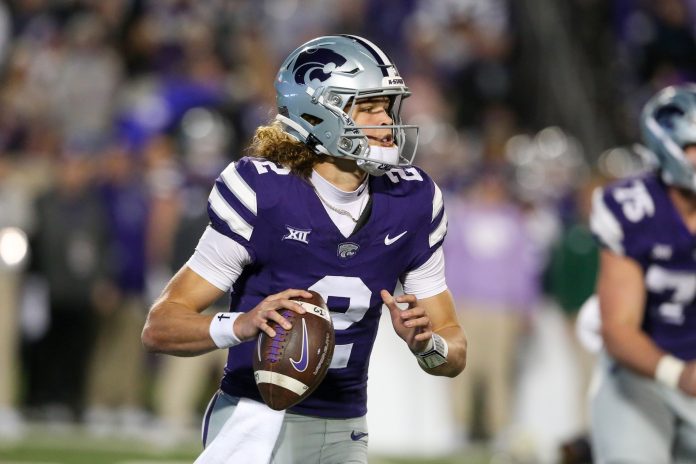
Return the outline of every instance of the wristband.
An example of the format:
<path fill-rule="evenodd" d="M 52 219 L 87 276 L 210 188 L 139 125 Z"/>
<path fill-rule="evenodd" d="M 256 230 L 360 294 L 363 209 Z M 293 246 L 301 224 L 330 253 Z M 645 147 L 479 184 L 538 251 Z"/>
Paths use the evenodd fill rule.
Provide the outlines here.
<path fill-rule="evenodd" d="M 676 389 L 678 388 L 679 380 L 682 373 L 685 368 L 685 362 L 671 355 L 667 354 L 660 358 L 655 370 L 654 378 L 661 383 L 669 387 Z"/>
<path fill-rule="evenodd" d="M 239 312 L 219 312 L 212 318 L 209 328 L 209 332 L 210 336 L 218 348 L 229 348 L 236 345 L 242 342 L 236 335 L 234 331 L 234 321 L 243 313 Z"/>
<path fill-rule="evenodd" d="M 414 353 L 420 366 L 426 369 L 434 368 L 446 363 L 447 362 L 448 346 L 446 340 L 434 332 L 424 351 L 419 353 Z"/>
<path fill-rule="evenodd" d="M 419 356 L 424 354 L 432 350 L 433 350 L 434 345 L 433 338 L 432 336 L 428 341 L 428 342 L 425 348 L 421 351 L 412 353 L 416 356 Z"/>

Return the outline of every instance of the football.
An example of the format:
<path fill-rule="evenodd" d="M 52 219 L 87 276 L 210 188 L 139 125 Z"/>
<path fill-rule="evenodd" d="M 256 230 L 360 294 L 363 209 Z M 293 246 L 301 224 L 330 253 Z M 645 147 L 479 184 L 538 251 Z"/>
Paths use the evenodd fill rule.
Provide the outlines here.
<path fill-rule="evenodd" d="M 289 331 L 273 321 L 269 321 L 269 325 L 275 330 L 276 336 L 272 338 L 262 331 L 257 339 L 257 346 L 253 356 L 253 367 L 256 384 L 265 403 L 274 410 L 282 410 L 292 407 L 310 395 L 324 379 L 332 359 L 335 342 L 335 335 L 330 313 L 324 301 L 318 293 L 312 291 L 312 298 L 295 298 L 307 311 L 302 315 L 290 310 L 282 310 L 281 314 L 293 325 Z"/>

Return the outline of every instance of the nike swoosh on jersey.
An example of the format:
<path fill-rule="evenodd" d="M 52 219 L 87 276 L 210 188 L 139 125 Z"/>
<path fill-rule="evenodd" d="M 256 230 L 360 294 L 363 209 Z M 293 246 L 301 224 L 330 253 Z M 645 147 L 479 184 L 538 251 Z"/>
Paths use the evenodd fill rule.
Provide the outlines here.
<path fill-rule="evenodd" d="M 305 371 L 308 365 L 308 342 L 306 322 L 303 318 L 302 320 L 303 328 L 302 337 L 303 335 L 301 356 L 298 362 L 291 358 L 289 359 L 294 369 L 300 372 Z"/>
<path fill-rule="evenodd" d="M 356 432 L 354 429 L 351 433 L 351 439 L 354 441 L 358 441 L 368 436 L 368 433 L 360 432 Z"/>
<path fill-rule="evenodd" d="M 388 246 L 394 243 L 407 233 L 409 231 L 405 231 L 400 234 L 392 238 L 389 237 L 389 235 L 388 233 L 386 237 L 385 235 L 384 243 Z"/>

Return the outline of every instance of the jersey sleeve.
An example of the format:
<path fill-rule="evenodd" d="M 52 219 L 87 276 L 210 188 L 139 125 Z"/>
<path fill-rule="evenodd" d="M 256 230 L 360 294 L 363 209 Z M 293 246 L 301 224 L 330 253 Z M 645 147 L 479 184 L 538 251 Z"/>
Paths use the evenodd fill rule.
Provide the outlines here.
<path fill-rule="evenodd" d="M 413 205 L 423 205 L 416 214 L 417 240 L 414 249 L 415 253 L 409 270 L 418 268 L 430 259 L 434 252 L 441 247 L 447 233 L 447 226 L 448 224 L 442 192 L 435 182 L 423 172 L 419 170 L 425 184 L 423 189 L 417 192 L 413 201 Z"/>
<path fill-rule="evenodd" d="M 593 198 L 592 213 L 590 222 L 591 230 L 602 246 L 607 248 L 618 254 L 629 257 L 641 262 L 650 251 L 655 237 L 663 226 L 657 219 L 655 196 L 659 194 L 652 182 L 652 178 L 637 177 L 623 180 L 603 189 L 595 191 Z"/>
<path fill-rule="evenodd" d="M 255 255 L 252 243 L 252 237 L 258 221 L 257 181 L 258 173 L 252 162 L 245 157 L 240 160 L 229 164 L 217 179 L 210 193 L 207 207 L 211 228 L 223 235 L 235 241 L 247 249 L 253 260 Z"/>
<path fill-rule="evenodd" d="M 607 204 L 608 194 L 606 190 L 598 187 L 593 193 L 592 202 L 592 209 L 590 219 L 590 229 L 601 246 L 607 248 L 620 255 L 624 255 L 624 249 L 623 242 L 624 234 L 621 224 Z"/>

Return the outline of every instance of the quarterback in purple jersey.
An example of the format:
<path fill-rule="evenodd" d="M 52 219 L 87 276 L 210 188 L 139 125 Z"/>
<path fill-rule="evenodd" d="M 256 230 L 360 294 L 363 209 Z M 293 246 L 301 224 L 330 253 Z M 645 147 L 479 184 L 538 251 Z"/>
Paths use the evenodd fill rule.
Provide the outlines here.
<path fill-rule="evenodd" d="M 592 230 L 603 246 L 597 289 L 601 311 L 602 335 L 605 348 L 598 367 L 598 377 L 591 393 L 591 419 L 593 450 L 598 463 L 696 463 L 696 85 L 664 88 L 646 104 L 642 114 L 644 140 L 659 161 L 659 170 L 620 181 L 595 193 L 591 223 Z"/>
<path fill-rule="evenodd" d="M 244 456 L 245 462 L 302 463 L 367 463 L 366 386 L 369 361 L 383 304 L 389 309 L 394 328 L 426 373 L 454 377 L 466 366 L 466 340 L 445 282 L 442 244 L 448 227 L 440 189 L 422 170 L 411 165 L 417 143 L 417 127 L 402 124 L 400 117 L 401 102 L 411 94 L 388 56 L 374 44 L 357 36 L 339 35 L 316 38 L 293 51 L 281 66 L 276 82 L 278 113 L 274 121 L 256 130 L 251 155 L 229 165 L 213 185 L 208 204 L 210 223 L 188 263 L 174 276 L 150 311 L 143 333 L 143 344 L 152 351 L 187 356 L 222 348 L 230 349 L 223 379 L 205 414 L 203 429 L 204 452 L 197 462 L 227 462 L 235 456 Z M 328 374 L 320 386 L 306 400 L 278 416 L 262 405 L 252 370 L 253 342 L 261 331 L 274 336 L 270 320 L 291 327 L 278 310 L 305 311 L 290 298 L 309 295 L 307 289 L 320 293 L 329 306 L 336 332 L 336 346 Z M 208 317 L 199 313 L 228 291 L 231 296 L 230 312 Z M 404 296 L 391 296 L 399 281 L 403 284 Z"/>

